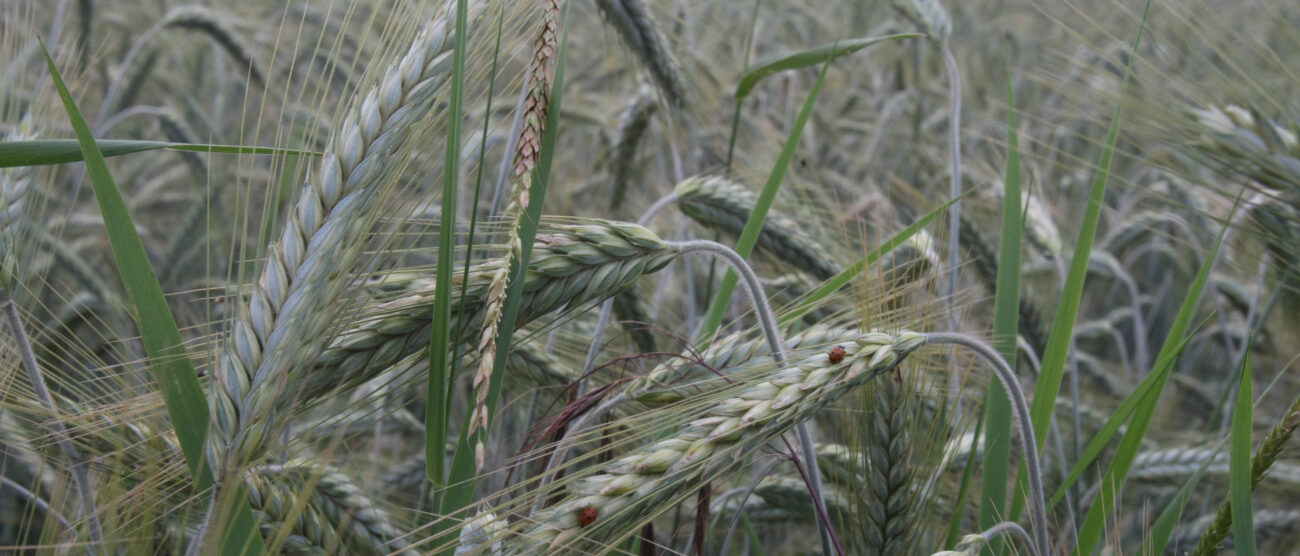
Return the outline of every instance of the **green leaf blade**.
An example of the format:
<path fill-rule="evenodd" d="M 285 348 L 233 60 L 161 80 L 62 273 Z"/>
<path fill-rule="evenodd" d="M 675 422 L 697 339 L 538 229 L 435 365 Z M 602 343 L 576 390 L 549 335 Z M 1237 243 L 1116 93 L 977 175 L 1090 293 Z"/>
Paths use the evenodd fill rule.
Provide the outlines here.
<path fill-rule="evenodd" d="M 207 401 L 174 319 L 119 189 L 114 181 L 91 130 L 62 79 L 52 58 L 42 42 L 42 49 L 52 78 L 75 134 L 109 237 L 115 261 L 134 311 L 142 342 L 150 359 L 150 368 L 163 398 L 191 475 L 202 491 L 214 483 L 205 448 L 209 417 Z M 236 515 L 224 529 L 221 539 L 222 554 L 259 554 L 266 551 L 241 487 L 236 489 Z"/>
<path fill-rule="evenodd" d="M 1012 368 L 1016 369 L 1019 317 L 1021 253 L 1023 241 L 1023 213 L 1021 205 L 1021 180 L 1017 128 L 1017 116 L 1009 71 L 1007 78 L 1008 114 L 1008 150 L 1005 173 L 1000 245 L 996 289 L 993 345 Z M 1008 478 L 1010 474 L 1010 456 L 1012 436 L 1012 411 L 1009 395 L 999 381 L 990 381 L 985 397 L 985 456 L 981 477 L 980 528 L 986 530 L 1004 519 L 1008 513 L 1005 507 Z"/>
<path fill-rule="evenodd" d="M 820 63 L 827 62 L 858 51 L 875 44 L 886 41 L 925 37 L 918 33 L 901 33 L 877 37 L 871 37 L 852 39 L 819 46 L 775 59 L 761 64 L 745 73 L 739 81 L 734 97 L 739 101 L 745 99 L 752 91 L 759 81 L 766 77 L 781 71 L 804 68 Z"/>
<path fill-rule="evenodd" d="M 1230 438 L 1229 496 L 1232 519 L 1233 539 L 1236 553 L 1243 556 L 1256 556 L 1257 550 L 1252 507 L 1252 456 L 1253 398 L 1250 359 L 1247 353 L 1243 369 L 1231 427 Z"/>
<path fill-rule="evenodd" d="M 292 149 L 233 145 L 213 145 L 152 141 L 91 139 L 100 152 L 100 158 L 105 158 L 164 149 L 189 152 L 221 154 L 293 155 L 320 156 L 315 152 Z M 84 161 L 83 147 L 80 140 L 58 139 L 15 141 L 0 143 L 0 168 L 60 164 Z"/>

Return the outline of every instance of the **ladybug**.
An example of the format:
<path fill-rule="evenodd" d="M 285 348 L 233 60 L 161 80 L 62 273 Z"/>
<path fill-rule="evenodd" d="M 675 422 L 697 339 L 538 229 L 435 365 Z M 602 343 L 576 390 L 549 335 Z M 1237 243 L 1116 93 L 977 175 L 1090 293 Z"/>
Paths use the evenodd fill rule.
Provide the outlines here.
<path fill-rule="evenodd" d="M 837 364 L 843 361 L 846 355 L 846 349 L 841 345 L 831 349 L 828 355 L 828 358 L 831 364 Z"/>
<path fill-rule="evenodd" d="M 598 516 L 598 510 L 593 506 L 587 506 L 580 511 L 578 517 L 579 524 L 584 527 L 594 522 Z"/>

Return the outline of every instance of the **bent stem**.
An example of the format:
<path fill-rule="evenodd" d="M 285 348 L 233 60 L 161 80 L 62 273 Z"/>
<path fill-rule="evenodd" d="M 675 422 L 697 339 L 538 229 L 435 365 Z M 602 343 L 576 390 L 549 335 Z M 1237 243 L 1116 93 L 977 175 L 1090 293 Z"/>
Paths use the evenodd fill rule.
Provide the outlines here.
<path fill-rule="evenodd" d="M 1020 435 L 1026 460 L 1030 490 L 1028 505 L 1032 515 L 1036 552 L 1041 555 L 1049 554 L 1050 550 L 1042 472 L 1038 453 L 1035 447 L 1035 436 L 1026 397 L 1017 380 L 1014 372 L 1002 357 L 991 345 L 972 335 L 952 332 L 923 333 L 926 344 L 939 345 L 945 344 L 962 346 L 974 351 L 989 364 L 1011 399 L 1013 412 L 1020 428 Z"/>
<path fill-rule="evenodd" d="M 611 316 L 614 300 L 612 296 L 602 303 L 595 334 L 588 347 L 582 372 L 579 376 L 579 383 L 577 389 L 577 396 L 581 397 L 586 391 L 588 375 L 593 368 L 596 356 L 603 341 L 604 330 L 607 326 Z M 665 208 L 675 202 L 677 198 L 676 193 L 669 193 L 651 205 L 635 223 L 644 227 L 651 219 Z"/>
<path fill-rule="evenodd" d="M 732 249 L 720 243 L 707 240 L 689 240 L 677 242 L 668 242 L 669 246 L 678 249 L 682 255 L 694 252 L 705 252 L 719 257 L 739 275 L 753 307 L 777 365 L 784 365 L 789 358 L 789 350 L 778 328 L 774 313 L 763 292 L 761 284 L 752 268 L 742 256 Z M 823 491 L 814 444 L 806 424 L 800 423 L 794 427 L 806 462 L 806 482 L 812 496 L 824 548 L 832 544 L 839 553 L 844 553 L 837 537 L 831 527 L 824 503 Z"/>
<path fill-rule="evenodd" d="M 958 546 L 957 550 L 941 552 L 934 556 L 954 554 L 959 555 L 976 554 L 987 545 L 997 538 L 1009 535 L 1015 537 L 1027 547 L 1036 556 L 1046 556 L 1036 552 L 1036 548 L 1031 537 L 1025 529 L 1017 523 L 1009 521 L 1005 521 L 996 524 L 980 533 L 966 536 Z"/>
<path fill-rule="evenodd" d="M 57 419 L 51 419 L 50 426 L 55 436 L 56 442 L 68 462 L 82 506 L 82 514 L 88 521 L 90 538 L 92 545 L 98 545 L 103 537 L 94 499 L 93 488 L 86 470 L 86 463 L 72 441 L 63 422 Z M 16 305 L 5 289 L 0 288 L 0 301 L 23 364 L 27 371 L 35 392 L 52 416 L 57 416 L 57 408 L 47 387 L 30 342 L 20 318 Z M 92 546 L 86 546 L 87 553 L 96 553 Z"/>

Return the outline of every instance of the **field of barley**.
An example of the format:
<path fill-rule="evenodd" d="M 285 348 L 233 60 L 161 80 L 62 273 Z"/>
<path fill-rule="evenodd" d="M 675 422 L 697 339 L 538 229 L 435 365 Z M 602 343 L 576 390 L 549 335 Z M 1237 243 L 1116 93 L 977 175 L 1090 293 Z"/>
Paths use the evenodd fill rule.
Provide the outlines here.
<path fill-rule="evenodd" d="M 1300 5 L 1284 0 L 855 1 L 843 0 L 3 0 L 0 16 L 0 554 L 893 555 L 1300 554 L 1300 316 Z"/>

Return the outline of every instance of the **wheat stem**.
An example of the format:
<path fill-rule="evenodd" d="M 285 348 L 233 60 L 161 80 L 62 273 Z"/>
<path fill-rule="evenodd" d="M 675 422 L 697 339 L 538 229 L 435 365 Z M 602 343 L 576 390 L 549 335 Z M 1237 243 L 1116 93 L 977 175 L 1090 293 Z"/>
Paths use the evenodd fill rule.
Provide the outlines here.
<path fill-rule="evenodd" d="M 774 460 L 763 467 L 756 473 L 750 484 L 744 492 L 736 506 L 737 510 L 732 517 L 722 543 L 721 548 L 718 554 L 730 554 L 729 549 L 734 533 L 744 512 L 744 508 L 746 503 L 758 487 L 760 482 L 772 472 L 780 462 L 780 460 Z M 719 497 L 719 503 L 723 500 Z"/>
<path fill-rule="evenodd" d="M 593 366 L 597 351 L 603 340 L 603 335 L 613 309 L 615 298 L 611 297 L 602 303 L 595 334 L 589 346 L 582 372 L 580 376 L 577 391 L 578 397 L 586 392 L 587 376 Z M 646 225 L 655 215 L 676 200 L 676 193 L 669 193 L 652 204 L 638 219 L 636 223 L 642 226 Z"/>
<path fill-rule="evenodd" d="M 67 460 L 82 504 L 81 513 L 88 521 L 91 545 L 84 546 L 87 552 L 93 555 L 96 551 L 94 546 L 101 542 L 103 535 L 96 508 L 93 488 L 86 470 L 86 462 L 73 443 L 65 425 L 61 420 L 55 418 L 50 421 L 50 426 L 55 436 L 57 444 Z M 0 302 L 17 345 L 17 350 L 37 396 L 54 417 L 58 415 L 57 408 L 47 387 L 41 370 L 15 304 L 5 288 L 0 287 Z"/>
<path fill-rule="evenodd" d="M 940 345 L 945 344 L 963 346 L 979 354 L 992 369 L 1011 399 L 1013 412 L 1019 424 L 1031 492 L 1028 502 L 1035 532 L 1035 544 L 1038 554 L 1050 554 L 1050 548 L 1043 479 L 1039 457 L 1035 444 L 1035 436 L 1026 397 L 1016 378 L 1014 371 L 994 348 L 975 336 L 953 332 L 936 332 L 923 334 L 926 344 Z"/>
<path fill-rule="evenodd" d="M 757 316 L 762 330 L 777 364 L 782 366 L 789 360 L 789 350 L 776 322 L 775 315 L 751 266 L 736 252 L 723 244 L 707 240 L 689 240 L 680 242 L 669 242 L 669 246 L 675 246 L 684 254 L 699 251 L 720 257 L 742 277 L 742 282 Z M 795 425 L 796 434 L 806 461 L 808 488 L 812 494 L 817 512 L 817 519 L 820 533 L 834 543 L 824 542 L 824 552 L 831 543 L 838 547 L 840 543 L 825 515 L 824 496 L 815 449 L 808 426 L 802 422 Z"/>
<path fill-rule="evenodd" d="M 4 476 L 0 476 L 0 485 L 13 490 L 21 497 L 34 505 L 47 515 L 56 519 L 62 527 L 69 528 L 69 520 L 59 512 L 51 507 L 49 503 L 27 488 L 21 485 L 9 478 Z M 76 532 L 72 531 L 74 537 Z"/>
<path fill-rule="evenodd" d="M 1005 521 L 994 525 L 979 534 L 968 535 L 961 540 L 955 550 L 936 553 L 934 556 L 973 556 L 980 553 L 983 548 L 997 538 L 1009 535 L 1015 537 L 1023 543 L 1030 551 L 1031 556 L 1047 556 L 1038 552 L 1033 540 L 1027 531 L 1016 522 Z"/>

